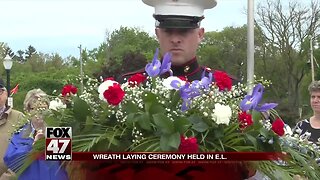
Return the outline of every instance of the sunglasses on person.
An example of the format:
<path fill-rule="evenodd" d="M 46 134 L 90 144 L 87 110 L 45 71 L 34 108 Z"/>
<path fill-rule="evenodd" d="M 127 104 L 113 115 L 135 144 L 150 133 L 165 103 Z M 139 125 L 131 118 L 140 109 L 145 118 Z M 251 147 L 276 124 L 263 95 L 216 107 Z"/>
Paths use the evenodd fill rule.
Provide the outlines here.
<path fill-rule="evenodd" d="M 3 87 L 1 88 L 0 89 L 0 95 L 1 95 L 7 90 L 5 89 L 7 88 Z"/>

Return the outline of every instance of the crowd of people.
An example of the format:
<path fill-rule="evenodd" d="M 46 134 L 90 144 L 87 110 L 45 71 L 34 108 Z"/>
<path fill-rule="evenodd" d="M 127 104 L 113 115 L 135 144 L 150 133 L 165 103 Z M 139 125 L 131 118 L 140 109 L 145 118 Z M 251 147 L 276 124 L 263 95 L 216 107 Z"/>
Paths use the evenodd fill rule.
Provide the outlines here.
<path fill-rule="evenodd" d="M 23 167 L 23 160 L 32 149 L 32 147 L 37 140 L 44 137 L 45 125 L 42 113 L 49 107 L 49 100 L 47 94 L 39 89 L 30 90 L 25 97 L 24 106 L 24 113 L 31 117 L 27 123 L 22 125 L 21 131 L 13 133 L 12 138 L 8 132 L 12 132 L 16 124 L 24 118 L 23 113 L 15 110 L 6 105 L 8 94 L 3 82 L 0 78 L 0 172 L 0 180 L 10 179 L 20 173 L 18 179 L 60 179 L 68 179 L 68 175 L 64 167 L 61 162 L 53 161 L 46 161 L 38 159 L 32 162 L 23 172 L 19 172 L 20 168 Z M 171 67 L 172 75 L 182 77 L 188 81 L 200 80 L 203 75 L 210 73 L 213 69 L 198 64 L 196 52 L 204 36 L 205 29 L 199 25 L 204 18 L 203 13 L 205 9 L 210 9 L 216 6 L 216 0 L 164 0 L 160 1 L 152 0 L 141 0 L 146 4 L 154 8 L 156 12 L 152 15 L 155 19 L 155 31 L 160 47 L 160 55 L 170 52 L 172 56 Z M 315 143 L 319 142 L 320 132 L 320 81 L 314 81 L 309 85 L 310 99 L 310 104 L 314 114 L 310 118 L 299 121 L 294 129 L 294 133 L 310 141 Z M 238 168 L 239 170 L 236 175 L 229 173 L 225 170 L 220 169 L 225 179 L 231 178 L 234 179 L 262 179 L 262 175 L 247 168 Z M 122 80 L 125 81 L 133 74 L 146 72 L 143 68 L 142 70 L 128 73 L 122 76 Z M 204 169 L 196 168 L 183 169 L 184 174 L 189 171 L 204 171 Z M 169 76 L 167 74 L 162 76 Z"/>

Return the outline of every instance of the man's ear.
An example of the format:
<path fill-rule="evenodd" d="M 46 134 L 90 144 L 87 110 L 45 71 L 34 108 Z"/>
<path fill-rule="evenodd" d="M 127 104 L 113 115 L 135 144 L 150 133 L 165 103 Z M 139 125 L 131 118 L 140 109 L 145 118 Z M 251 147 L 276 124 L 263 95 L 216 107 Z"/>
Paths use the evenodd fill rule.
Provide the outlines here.
<path fill-rule="evenodd" d="M 159 28 L 155 28 L 155 33 L 157 37 L 158 40 L 159 38 L 159 34 L 158 36 L 159 32 Z"/>
<path fill-rule="evenodd" d="M 199 43 L 203 40 L 205 31 L 204 28 L 199 28 L 198 33 L 198 43 Z"/>

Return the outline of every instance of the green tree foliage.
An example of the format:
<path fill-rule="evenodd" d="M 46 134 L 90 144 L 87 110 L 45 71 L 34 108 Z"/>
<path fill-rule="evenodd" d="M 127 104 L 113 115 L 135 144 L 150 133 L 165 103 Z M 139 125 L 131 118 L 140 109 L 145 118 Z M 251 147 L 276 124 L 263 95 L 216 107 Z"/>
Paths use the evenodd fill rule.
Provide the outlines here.
<path fill-rule="evenodd" d="M 291 120 L 298 119 L 298 111 L 300 104 L 300 91 L 301 84 L 309 70 L 306 65 L 307 55 L 308 55 L 305 43 L 310 35 L 313 35 L 319 31 L 320 19 L 319 20 L 320 13 L 319 2 L 313 1 L 309 7 L 305 7 L 295 1 L 291 1 L 285 5 L 279 0 L 275 1 L 267 0 L 260 3 L 257 10 L 258 17 L 257 20 L 257 25 L 261 30 L 266 40 L 264 48 L 264 53 L 261 60 L 265 66 L 264 71 L 264 75 L 273 81 L 273 90 L 278 99 L 285 97 L 284 103 L 287 106 L 282 108 L 283 112 L 291 113 L 297 117 Z"/>
<path fill-rule="evenodd" d="M 2 42 L 0 42 L 0 58 L 4 58 L 5 57 L 5 53 L 6 43 Z"/>
<path fill-rule="evenodd" d="M 69 79 L 73 78 L 79 74 L 79 70 L 74 66 L 69 66 L 64 61 L 60 55 L 56 54 L 45 54 L 40 52 L 32 55 L 25 63 L 21 63 L 17 61 L 14 61 L 11 71 L 11 84 L 12 89 L 16 84 L 19 84 L 19 90 L 17 94 L 13 95 L 14 101 L 14 108 L 19 110 L 23 110 L 23 101 L 26 94 L 29 90 L 36 88 L 40 88 L 50 95 L 55 90 L 60 91 L 63 85 L 67 84 Z M 6 77 L 2 66 L 0 66 L 0 72 L 3 72 L 1 77 Z"/>
<path fill-rule="evenodd" d="M 107 38 L 106 42 L 103 46 L 105 51 L 98 51 L 105 54 L 100 55 L 106 59 L 104 65 L 101 69 L 100 73 L 96 71 L 96 76 L 101 76 L 106 77 L 113 76 L 117 76 L 124 73 L 140 69 L 144 67 L 146 63 L 146 59 L 151 60 L 155 51 L 158 46 L 158 43 L 155 38 L 150 36 L 148 33 L 135 28 L 120 27 L 120 29 L 113 31 Z"/>
<path fill-rule="evenodd" d="M 26 59 L 30 59 L 33 55 L 37 53 L 35 48 L 32 46 L 30 44 L 25 52 L 26 56 Z"/>
<path fill-rule="evenodd" d="M 25 57 L 24 56 L 25 52 L 21 50 L 18 50 L 17 52 L 16 61 L 21 62 L 19 63 L 24 63 L 25 61 Z"/>
<path fill-rule="evenodd" d="M 13 51 L 10 47 L 6 47 L 8 48 L 5 48 L 5 54 L 11 56 L 9 57 L 13 58 L 15 57 L 15 53 Z"/>
<path fill-rule="evenodd" d="M 151 37 L 148 33 L 137 28 L 120 27 L 120 29 L 113 31 L 109 37 L 107 37 L 108 52 L 110 53 L 110 57 L 115 58 L 118 62 L 122 61 L 122 56 L 128 52 L 133 52 L 140 53 L 151 59 L 155 50 L 158 46 L 158 44 L 155 38 L 156 37 Z"/>
<path fill-rule="evenodd" d="M 223 70 L 243 80 L 246 75 L 246 71 L 247 47 L 246 42 L 247 44 L 247 26 L 243 26 L 241 27 L 228 27 L 224 28 L 221 32 L 216 32 L 214 31 L 205 33 L 204 39 L 199 49 L 198 55 L 201 63 L 209 67 L 213 67 L 214 69 L 218 69 Z M 262 42 L 256 37 L 255 42 L 256 47 L 261 46 Z M 257 30 L 256 33 L 260 33 Z M 256 48 L 257 50 L 260 48 Z"/>

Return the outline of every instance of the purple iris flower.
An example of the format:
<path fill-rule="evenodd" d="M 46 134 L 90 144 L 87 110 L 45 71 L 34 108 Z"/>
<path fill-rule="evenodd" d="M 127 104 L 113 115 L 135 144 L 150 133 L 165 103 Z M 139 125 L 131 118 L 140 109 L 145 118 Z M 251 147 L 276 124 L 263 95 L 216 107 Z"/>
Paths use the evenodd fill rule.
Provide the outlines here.
<path fill-rule="evenodd" d="M 211 74 L 210 72 L 209 77 L 205 77 L 203 76 L 200 81 L 198 80 L 194 80 L 191 85 L 192 88 L 203 89 L 201 88 L 208 89 L 209 87 L 209 86 L 212 82 L 212 72 Z"/>
<path fill-rule="evenodd" d="M 187 83 L 188 84 L 186 84 L 179 89 L 180 91 L 180 95 L 183 101 L 181 109 L 183 112 L 189 109 L 189 108 L 191 104 L 191 99 L 200 95 L 201 94 L 200 89 L 193 86 Z"/>
<path fill-rule="evenodd" d="M 208 89 L 210 84 L 212 83 L 212 73 L 209 73 L 209 78 L 207 77 L 203 77 L 200 82 L 200 85 L 206 89 Z M 210 76 L 211 74 L 211 78 Z"/>
<path fill-rule="evenodd" d="M 182 84 L 181 81 L 175 79 L 170 82 L 170 86 L 174 89 L 179 90 L 180 94 L 180 98 L 181 97 L 183 101 L 181 109 L 183 112 L 189 109 L 190 106 L 192 102 L 192 99 L 198 96 L 203 92 L 202 89 L 208 89 L 210 84 L 212 83 L 212 73 L 209 73 L 209 77 L 205 77 L 205 73 L 203 73 L 202 76 L 201 80 L 195 80 L 190 84 L 191 83 Z M 165 62 L 165 57 L 163 62 Z"/>
<path fill-rule="evenodd" d="M 145 70 L 150 77 L 155 77 L 165 73 L 169 71 L 171 66 L 171 55 L 170 53 L 166 53 L 164 56 L 162 63 L 158 59 L 158 55 L 159 51 L 158 48 L 157 48 L 152 62 L 147 64 L 145 68 Z"/>
<path fill-rule="evenodd" d="M 264 112 L 277 106 L 277 104 L 275 103 L 266 103 L 262 105 L 259 107 L 258 105 L 262 98 L 263 93 L 264 89 L 262 83 L 261 85 L 260 83 L 256 85 L 253 90 L 252 95 L 246 95 L 242 101 L 241 101 L 240 105 L 240 109 L 243 111 L 251 110 L 252 109 L 260 112 Z"/>
<path fill-rule="evenodd" d="M 147 64 L 145 69 L 147 73 L 150 77 L 154 77 L 158 75 L 159 75 L 160 71 L 161 64 L 159 60 L 155 59 L 157 60 L 153 60 L 152 63 L 149 63 Z"/>
<path fill-rule="evenodd" d="M 209 79 L 212 83 L 212 80 L 213 76 L 211 72 L 207 75 L 209 76 Z M 201 78 L 204 78 L 206 73 L 206 71 L 203 71 L 202 74 Z"/>
<path fill-rule="evenodd" d="M 172 88 L 179 90 L 182 86 L 181 82 L 177 80 L 173 80 L 173 82 L 172 80 L 170 84 Z"/>
<path fill-rule="evenodd" d="M 187 85 L 181 87 L 180 90 L 180 95 L 182 99 L 191 99 L 200 95 L 201 93 L 200 94 L 200 89 L 194 87 L 189 84 L 185 84 Z"/>
<path fill-rule="evenodd" d="M 172 57 L 171 53 L 165 53 L 164 57 L 163 58 L 160 71 L 160 75 L 165 73 L 169 71 L 171 67 L 171 57 Z"/>
<path fill-rule="evenodd" d="M 181 111 L 184 112 L 189 109 L 190 104 L 191 106 L 191 101 L 187 99 L 185 100 L 183 100 L 181 108 Z"/>

